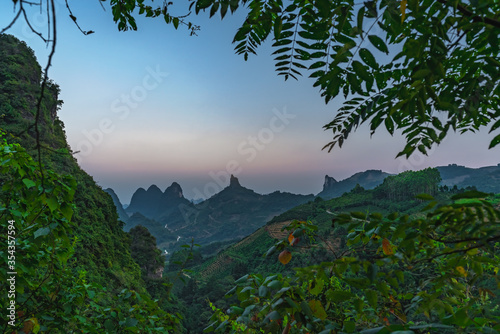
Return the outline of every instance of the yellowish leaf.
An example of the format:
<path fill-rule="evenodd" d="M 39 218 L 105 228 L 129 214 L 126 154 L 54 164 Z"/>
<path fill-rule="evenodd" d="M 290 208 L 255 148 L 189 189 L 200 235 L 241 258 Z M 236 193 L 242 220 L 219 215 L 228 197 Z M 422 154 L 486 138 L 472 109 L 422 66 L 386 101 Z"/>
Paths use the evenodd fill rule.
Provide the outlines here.
<path fill-rule="evenodd" d="M 279 254 L 279 258 L 278 256 L 280 262 L 285 265 L 291 261 L 292 255 L 288 250 L 284 250 Z"/>
<path fill-rule="evenodd" d="M 391 245 L 389 240 L 386 238 L 384 238 L 382 242 L 383 251 L 385 255 L 393 255 L 394 253 L 392 245 Z"/>
<path fill-rule="evenodd" d="M 467 275 L 467 273 L 463 266 L 457 266 L 456 269 L 462 276 L 466 277 Z"/>
<path fill-rule="evenodd" d="M 39 332 L 40 330 L 40 326 L 37 319 L 37 318 L 32 317 L 34 318 L 27 319 L 23 324 L 23 332 L 26 333 L 33 333 L 35 334 Z"/>
<path fill-rule="evenodd" d="M 294 237 L 292 233 L 290 233 L 288 237 L 288 242 L 289 240 L 290 245 L 293 245 L 293 242 L 295 238 Z"/>

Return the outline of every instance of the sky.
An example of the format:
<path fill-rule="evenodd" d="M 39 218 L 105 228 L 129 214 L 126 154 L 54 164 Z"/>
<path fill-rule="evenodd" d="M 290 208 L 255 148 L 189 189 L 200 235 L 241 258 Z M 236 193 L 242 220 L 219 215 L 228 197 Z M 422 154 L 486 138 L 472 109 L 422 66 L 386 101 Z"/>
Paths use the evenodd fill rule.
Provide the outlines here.
<path fill-rule="evenodd" d="M 207 198 L 229 185 L 229 174 L 237 176 L 242 185 L 264 195 L 276 190 L 305 194 L 321 192 L 325 174 L 341 181 L 355 173 L 369 169 L 378 169 L 392 173 L 454 163 L 474 168 L 499 164 L 500 148 L 487 150 L 491 137 L 486 129 L 476 134 L 450 135 L 426 157 L 418 153 L 408 159 L 394 157 L 404 148 L 404 138 L 399 135 L 390 136 L 383 128 L 371 138 L 368 127 L 362 126 L 350 137 L 341 149 L 336 148 L 330 154 L 321 148 L 332 139 L 331 133 L 322 129 L 334 116 L 342 101 L 340 97 L 326 105 L 318 90 L 307 76 L 286 81 L 275 73 L 270 43 L 266 43 L 247 61 L 234 53 L 233 36 L 244 18 L 244 9 L 222 20 L 218 17 L 209 18 L 207 12 L 190 19 L 202 27 L 197 36 L 190 36 L 189 31 L 180 27 L 176 30 L 161 19 L 138 18 L 138 31 L 119 32 L 109 9 L 103 10 L 98 1 L 69 1 L 72 11 L 83 30 L 94 30 L 94 34 L 83 36 L 69 17 L 64 0 L 55 0 L 57 12 L 57 46 L 49 76 L 62 88 L 60 97 L 64 102 L 58 117 L 64 122 L 68 141 L 81 167 L 94 178 L 101 187 L 114 189 L 122 203 L 128 203 L 135 189 L 155 184 L 163 190 L 173 182 L 180 183 L 186 198 Z M 41 65 L 45 66 L 49 50 L 43 41 L 30 32 L 26 23 L 20 20 L 7 32 L 23 40 L 33 49 Z M 8 25 L 14 16 L 12 2 L 6 1 L 0 5 L 0 29 Z M 33 7 L 28 16 L 34 27 L 47 31 L 46 17 Z M 182 8 L 173 8 L 183 15 Z"/>

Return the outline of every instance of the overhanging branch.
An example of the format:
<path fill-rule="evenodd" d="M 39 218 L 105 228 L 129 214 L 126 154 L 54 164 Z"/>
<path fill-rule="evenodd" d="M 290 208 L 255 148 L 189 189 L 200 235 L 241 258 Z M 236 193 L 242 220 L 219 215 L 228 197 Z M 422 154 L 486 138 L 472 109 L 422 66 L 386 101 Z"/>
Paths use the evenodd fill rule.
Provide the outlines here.
<path fill-rule="evenodd" d="M 461 4 L 458 4 L 456 8 L 463 14 L 468 17 L 472 19 L 472 21 L 481 23 L 485 23 L 493 26 L 497 28 L 500 28 L 500 21 L 497 20 L 486 16 L 483 17 L 475 14 L 471 11 Z M 450 5 L 447 0 L 436 0 L 439 2 L 445 5 Z"/>

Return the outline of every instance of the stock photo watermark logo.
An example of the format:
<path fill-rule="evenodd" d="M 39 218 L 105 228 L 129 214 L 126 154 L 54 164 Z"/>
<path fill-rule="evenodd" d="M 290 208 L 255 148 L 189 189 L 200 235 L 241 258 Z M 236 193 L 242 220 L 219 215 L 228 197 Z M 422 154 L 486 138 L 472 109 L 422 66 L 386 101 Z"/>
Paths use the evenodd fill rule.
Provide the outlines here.
<path fill-rule="evenodd" d="M 26 21 L 22 25 L 21 29 L 21 33 L 25 39 L 39 39 L 41 32 L 49 27 L 49 21 L 47 17 L 47 13 L 42 10 L 42 8 L 39 9 L 35 10 L 26 16 Z M 56 12 L 62 10 L 66 10 L 66 0 L 54 0 L 54 8 Z M 31 3 L 32 6 L 38 6 L 38 3 Z M 48 41 L 51 38 L 47 38 Z M 37 33 L 33 32 L 36 31 Z"/>
<path fill-rule="evenodd" d="M 141 84 L 133 87 L 128 93 L 124 93 L 111 102 L 110 111 L 121 121 L 127 119 L 133 109 L 138 108 L 141 102 L 147 99 L 150 92 L 158 88 L 160 85 L 169 74 L 162 71 L 157 64 L 155 69 L 149 66 L 144 70 L 148 73 L 143 77 Z M 80 141 L 76 147 L 75 153 L 78 153 L 77 157 L 80 162 L 86 157 L 90 155 L 95 147 L 99 146 L 104 140 L 105 135 L 111 134 L 116 129 L 116 119 L 105 117 L 99 121 L 97 126 L 91 130 L 83 129 L 82 133 L 85 139 Z"/>
<path fill-rule="evenodd" d="M 209 198 L 222 190 L 230 184 L 231 180 L 231 176 L 238 176 L 243 170 L 243 164 L 248 163 L 252 163 L 258 157 L 259 153 L 265 150 L 275 140 L 276 135 L 284 131 L 287 127 L 296 117 L 296 115 L 288 112 L 285 106 L 281 111 L 275 108 L 272 111 L 272 115 L 267 125 L 255 133 L 248 136 L 235 147 L 240 159 L 233 159 L 228 161 L 223 169 L 216 171 L 210 171 L 208 174 L 212 180 L 203 185 L 202 189 L 197 188 L 193 188 L 194 198 L 197 199 Z M 182 204 L 178 207 L 184 217 L 185 222 L 188 224 L 195 219 L 199 212 L 191 207 Z M 204 204 L 197 208 L 201 209 Z"/>

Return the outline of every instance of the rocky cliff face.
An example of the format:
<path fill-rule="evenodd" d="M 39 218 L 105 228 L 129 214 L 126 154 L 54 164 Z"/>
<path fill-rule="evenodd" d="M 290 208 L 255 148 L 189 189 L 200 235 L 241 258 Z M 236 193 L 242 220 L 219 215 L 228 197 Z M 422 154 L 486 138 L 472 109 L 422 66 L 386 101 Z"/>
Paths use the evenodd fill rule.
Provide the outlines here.
<path fill-rule="evenodd" d="M 241 186 L 238 179 L 232 175 L 231 174 L 229 187 L 232 188 L 241 187 Z"/>
<path fill-rule="evenodd" d="M 334 185 L 339 181 L 336 181 L 333 177 L 329 177 L 327 174 L 325 177 L 324 185 L 323 186 L 323 190 L 329 189 L 333 189 Z"/>
<path fill-rule="evenodd" d="M 382 183 L 386 176 L 391 175 L 380 170 L 368 170 L 364 172 L 357 173 L 346 179 L 339 181 L 337 181 L 333 178 L 326 175 L 325 180 L 322 191 L 317 195 L 325 200 L 341 196 L 343 194 L 350 191 L 358 184 L 366 189 L 372 189 Z"/>

